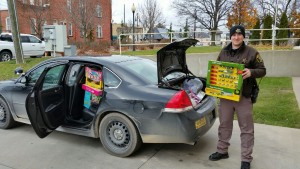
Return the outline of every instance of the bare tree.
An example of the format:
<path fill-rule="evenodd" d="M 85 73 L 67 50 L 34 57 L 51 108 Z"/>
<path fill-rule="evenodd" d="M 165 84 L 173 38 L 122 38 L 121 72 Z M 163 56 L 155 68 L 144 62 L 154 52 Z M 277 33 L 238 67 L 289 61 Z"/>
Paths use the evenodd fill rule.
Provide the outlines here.
<path fill-rule="evenodd" d="M 140 5 L 138 9 L 139 9 L 140 16 L 141 22 L 144 28 L 148 29 L 149 31 L 147 32 L 153 33 L 154 28 L 157 24 L 161 23 L 161 24 L 165 22 L 163 16 L 162 12 L 158 5 L 156 0 L 145 0 L 144 3 L 145 4 Z"/>
<path fill-rule="evenodd" d="M 63 3 L 61 7 L 63 7 L 62 15 L 67 14 L 67 15 L 75 25 L 75 26 L 79 28 L 81 33 L 81 37 L 82 35 L 85 43 L 87 37 L 93 38 L 93 26 L 92 28 L 93 18 L 97 15 L 101 15 L 101 10 L 102 10 L 100 6 L 95 6 L 95 4 L 91 3 L 86 0 L 69 0 L 67 6 L 66 6 L 64 1 L 60 2 Z"/>
<path fill-rule="evenodd" d="M 196 19 L 197 23 L 199 23 L 201 27 L 210 31 L 211 31 L 211 41 L 213 41 L 212 45 L 215 45 L 214 40 L 215 42 L 215 35 L 220 23 L 220 21 L 225 20 L 227 15 L 228 10 L 232 7 L 232 0 L 174 0 L 173 4 L 173 8 L 175 8 L 179 16 L 186 16 L 191 18 Z"/>
<path fill-rule="evenodd" d="M 33 35 L 34 34 L 38 34 L 36 35 L 40 38 L 42 38 L 42 27 L 49 16 L 49 7 L 44 5 L 47 3 L 43 1 L 40 1 L 36 0 L 31 2 L 33 3 L 25 3 L 21 0 L 18 0 L 17 2 L 19 6 L 21 6 L 22 13 L 21 11 L 20 13 L 22 18 L 29 20 L 30 22 L 31 27 Z"/>
<path fill-rule="evenodd" d="M 259 14 L 260 19 L 263 19 L 266 15 L 270 14 L 269 15 L 273 16 L 273 20 L 275 18 L 276 8 L 277 10 L 276 22 L 279 23 L 280 18 L 283 13 L 286 13 L 289 19 L 291 18 L 292 7 L 292 3 L 293 4 L 300 0 L 258 0 L 253 2 L 256 4 L 256 9 L 257 7 L 258 11 L 262 11 Z"/>

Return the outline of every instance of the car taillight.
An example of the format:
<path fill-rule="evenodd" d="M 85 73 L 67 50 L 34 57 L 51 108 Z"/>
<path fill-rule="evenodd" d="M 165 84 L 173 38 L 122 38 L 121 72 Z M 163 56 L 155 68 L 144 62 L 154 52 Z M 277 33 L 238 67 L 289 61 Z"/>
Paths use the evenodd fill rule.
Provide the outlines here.
<path fill-rule="evenodd" d="M 177 92 L 167 103 L 165 107 L 164 111 L 170 112 L 177 113 L 183 112 L 189 110 L 193 108 L 192 105 L 192 104 L 188 95 L 184 90 L 180 90 L 182 91 Z"/>

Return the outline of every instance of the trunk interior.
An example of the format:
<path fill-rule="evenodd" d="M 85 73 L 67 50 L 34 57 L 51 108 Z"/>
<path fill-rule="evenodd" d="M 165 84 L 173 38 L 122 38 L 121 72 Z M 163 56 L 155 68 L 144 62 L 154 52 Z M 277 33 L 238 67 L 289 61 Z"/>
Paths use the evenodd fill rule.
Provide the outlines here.
<path fill-rule="evenodd" d="M 206 95 L 205 96 L 206 79 L 202 77 L 197 77 L 193 75 L 187 75 L 181 72 L 174 72 L 164 78 L 163 79 L 163 84 L 160 85 L 160 87 L 173 89 L 176 90 L 185 90 L 187 93 L 191 101 L 194 108 L 196 108 L 201 105 L 201 101 L 205 99 Z"/>

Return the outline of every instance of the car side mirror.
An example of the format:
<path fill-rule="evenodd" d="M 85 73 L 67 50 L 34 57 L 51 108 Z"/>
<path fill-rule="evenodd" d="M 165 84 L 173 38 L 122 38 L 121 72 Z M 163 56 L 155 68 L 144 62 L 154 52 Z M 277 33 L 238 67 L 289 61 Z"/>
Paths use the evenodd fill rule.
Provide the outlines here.
<path fill-rule="evenodd" d="M 20 67 L 19 67 L 15 69 L 14 73 L 18 75 L 23 73 L 23 69 Z"/>
<path fill-rule="evenodd" d="M 27 77 L 24 75 L 26 74 L 22 74 L 20 81 L 22 83 L 26 85 L 27 83 Z"/>

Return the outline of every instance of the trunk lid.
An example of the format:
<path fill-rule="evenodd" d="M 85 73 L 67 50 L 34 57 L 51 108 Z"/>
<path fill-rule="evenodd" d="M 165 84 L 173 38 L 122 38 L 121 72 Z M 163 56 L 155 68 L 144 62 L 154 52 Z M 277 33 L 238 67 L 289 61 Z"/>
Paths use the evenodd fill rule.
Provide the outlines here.
<path fill-rule="evenodd" d="M 158 79 L 158 83 L 161 84 L 166 76 L 173 72 L 181 72 L 188 75 L 189 71 L 186 62 L 186 50 L 190 47 L 194 45 L 199 41 L 195 39 L 184 39 L 182 40 L 176 41 L 164 47 L 157 52 L 157 59 Z"/>
<path fill-rule="evenodd" d="M 190 47 L 196 44 L 199 41 L 195 39 L 182 39 L 184 40 L 176 41 L 164 47 L 157 52 L 157 60 L 158 82 L 159 86 L 165 86 L 175 89 L 185 91 L 189 98 L 191 102 L 193 108 L 198 108 L 205 95 L 204 91 L 205 85 L 201 79 L 193 75 L 188 68 L 186 61 L 186 50 Z M 172 105 L 181 105 L 182 100 L 175 97 L 172 101 L 171 99 Z M 180 98 L 184 98 L 181 91 L 176 94 L 180 95 Z M 174 103 L 174 99 L 178 101 L 178 103 Z M 176 111 L 181 109 L 177 107 Z M 186 107 L 182 108 L 185 109 Z"/>

